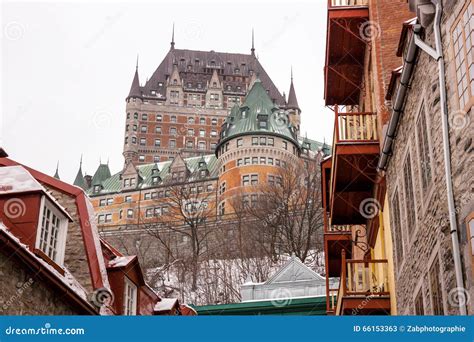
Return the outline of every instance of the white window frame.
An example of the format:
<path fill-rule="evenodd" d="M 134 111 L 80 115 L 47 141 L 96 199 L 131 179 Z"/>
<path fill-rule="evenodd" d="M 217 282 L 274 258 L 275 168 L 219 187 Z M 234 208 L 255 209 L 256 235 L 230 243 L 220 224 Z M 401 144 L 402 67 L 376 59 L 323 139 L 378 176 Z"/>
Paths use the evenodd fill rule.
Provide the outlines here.
<path fill-rule="evenodd" d="M 123 307 L 123 315 L 137 315 L 137 303 L 138 289 L 137 287 L 128 277 L 124 276 L 124 284 Z"/>
<path fill-rule="evenodd" d="M 35 244 L 35 248 L 42 251 L 46 255 L 58 265 L 62 266 L 64 262 L 66 240 L 67 236 L 68 224 L 68 220 L 66 216 L 48 199 L 43 195 L 41 199 L 41 207 L 38 220 L 37 229 L 37 234 Z M 41 240 L 41 233 L 43 229 L 42 224 L 44 212 L 47 207 L 51 212 L 54 215 L 59 219 L 59 223 L 57 239 L 56 253 L 56 257 L 54 258 L 51 257 L 48 252 L 40 248 Z M 49 231 L 47 240 L 50 240 Z"/>

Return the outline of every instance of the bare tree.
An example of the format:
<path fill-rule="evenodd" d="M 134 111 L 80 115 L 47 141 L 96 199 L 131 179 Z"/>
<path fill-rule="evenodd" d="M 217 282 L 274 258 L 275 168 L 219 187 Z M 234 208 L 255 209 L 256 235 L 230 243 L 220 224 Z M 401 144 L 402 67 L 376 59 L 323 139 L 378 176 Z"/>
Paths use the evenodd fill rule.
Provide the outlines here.
<path fill-rule="evenodd" d="M 256 186 L 254 196 L 258 195 L 258 200 L 253 200 L 246 195 L 242 195 L 241 199 L 249 216 L 260 222 L 263 239 L 272 256 L 276 256 L 282 253 L 294 254 L 304 262 L 313 248 L 321 248 L 318 231 L 323 227 L 323 211 L 321 205 L 321 189 L 319 163 L 319 157 L 302 159 L 298 164 L 293 161 L 286 161 L 276 174 L 271 176 L 267 183 Z"/>
<path fill-rule="evenodd" d="M 185 182 L 170 183 L 166 191 L 166 202 L 161 201 L 156 203 L 161 207 L 152 208 L 153 212 L 150 218 L 150 213 L 145 212 L 145 216 L 143 220 L 143 225 L 148 233 L 159 240 L 165 249 L 168 261 L 173 263 L 179 258 L 183 264 L 183 268 L 190 268 L 192 281 L 192 290 L 196 290 L 197 286 L 197 280 L 199 269 L 199 262 L 202 255 L 206 250 L 207 237 L 211 232 L 209 221 L 215 217 L 214 212 L 215 208 L 213 207 L 215 191 L 207 191 L 206 182 L 189 183 Z M 176 241 L 181 239 L 181 243 Z"/>

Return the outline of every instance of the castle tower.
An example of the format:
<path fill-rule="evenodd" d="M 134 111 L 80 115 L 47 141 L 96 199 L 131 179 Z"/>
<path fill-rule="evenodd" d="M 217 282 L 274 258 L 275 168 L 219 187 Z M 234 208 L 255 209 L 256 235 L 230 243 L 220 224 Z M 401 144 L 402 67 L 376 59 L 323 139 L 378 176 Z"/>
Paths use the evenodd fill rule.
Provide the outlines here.
<path fill-rule="evenodd" d="M 288 96 L 287 106 L 286 107 L 289 113 L 290 119 L 290 121 L 295 128 L 296 130 L 297 136 L 299 136 L 300 132 L 301 119 L 300 114 L 301 116 L 301 111 L 299 107 L 293 82 L 293 72 L 291 69 L 291 79 L 290 88 Z"/>
<path fill-rule="evenodd" d="M 277 182 L 276 176 L 281 168 L 285 167 L 288 161 L 296 163 L 299 157 L 300 149 L 297 139 L 286 112 L 274 104 L 260 80 L 258 78 L 254 83 L 247 96 L 244 103 L 240 106 L 235 105 L 221 128 L 220 140 L 216 149 L 216 154 L 218 158 L 219 182 L 218 197 L 218 213 L 222 215 L 233 212 L 237 201 L 245 197 L 250 203 L 256 201 L 256 185 Z"/>
<path fill-rule="evenodd" d="M 135 72 L 129 94 L 126 99 L 126 124 L 124 144 L 123 155 L 125 159 L 125 165 L 131 162 L 138 162 L 138 147 L 140 142 L 139 140 L 138 133 L 143 128 L 139 126 L 140 119 L 143 119 L 145 114 L 140 113 L 142 98 L 142 94 L 139 81 L 138 68 L 138 58 Z"/>

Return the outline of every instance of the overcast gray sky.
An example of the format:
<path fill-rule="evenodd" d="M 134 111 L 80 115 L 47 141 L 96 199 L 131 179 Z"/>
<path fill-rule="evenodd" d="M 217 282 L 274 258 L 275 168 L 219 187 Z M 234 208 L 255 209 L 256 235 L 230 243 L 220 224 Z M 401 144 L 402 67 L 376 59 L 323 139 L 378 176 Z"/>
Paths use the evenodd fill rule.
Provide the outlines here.
<path fill-rule="evenodd" d="M 152 74 L 169 49 L 172 25 L 175 21 L 175 39 L 177 48 L 249 53 L 251 46 L 251 29 L 255 29 L 255 48 L 260 61 L 281 92 L 288 93 L 290 81 L 290 67 L 293 66 L 295 87 L 302 114 L 302 133 L 313 139 L 331 141 L 333 125 L 333 113 L 323 106 L 323 77 L 326 19 L 326 0 L 299 1 L 215 1 L 176 1 L 130 2 L 2 2 L 2 77 L 0 135 L 0 145 L 6 149 L 11 158 L 49 174 L 53 174 L 58 160 L 60 164 L 60 175 L 63 180 L 72 182 L 77 171 L 80 155 L 83 154 L 83 170 L 93 174 L 99 162 L 109 159 L 112 172 L 120 171 L 123 163 L 122 146 L 124 128 L 125 102 L 132 80 L 137 53 L 139 54 L 139 73 L 142 84 Z"/>

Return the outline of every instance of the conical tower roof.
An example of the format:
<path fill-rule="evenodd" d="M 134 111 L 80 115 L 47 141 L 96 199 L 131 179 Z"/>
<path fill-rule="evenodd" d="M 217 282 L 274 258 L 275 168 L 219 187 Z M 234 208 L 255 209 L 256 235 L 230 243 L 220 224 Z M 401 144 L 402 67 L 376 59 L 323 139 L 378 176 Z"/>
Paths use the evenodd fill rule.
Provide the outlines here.
<path fill-rule="evenodd" d="M 142 94 L 140 87 L 139 80 L 138 70 L 138 66 L 137 65 L 135 72 L 131 87 L 127 99 L 132 97 L 136 97 L 141 98 Z"/>
<path fill-rule="evenodd" d="M 75 179 L 73 183 L 73 185 L 77 186 L 83 189 L 83 190 L 87 190 L 88 189 L 87 184 L 84 178 L 82 170 L 82 158 L 81 156 L 80 166 Z"/>
<path fill-rule="evenodd" d="M 294 88 L 293 79 L 293 73 L 291 73 L 291 82 L 290 87 L 287 104 L 287 108 L 290 109 L 300 109 L 298 103 L 295 90 Z"/>

